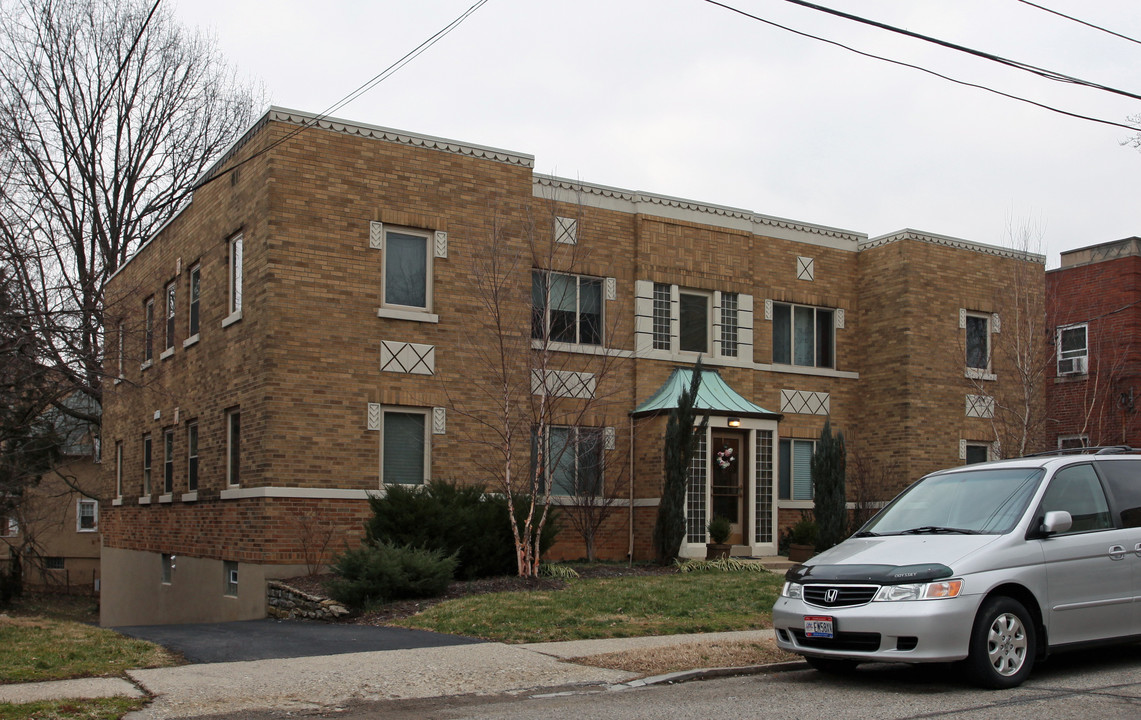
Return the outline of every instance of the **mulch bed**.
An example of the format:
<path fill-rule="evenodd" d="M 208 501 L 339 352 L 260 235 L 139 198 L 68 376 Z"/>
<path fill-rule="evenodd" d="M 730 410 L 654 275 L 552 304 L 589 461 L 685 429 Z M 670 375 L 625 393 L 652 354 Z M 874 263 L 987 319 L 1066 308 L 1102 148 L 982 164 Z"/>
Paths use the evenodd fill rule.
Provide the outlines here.
<path fill-rule="evenodd" d="M 515 576 L 503 576 L 467 581 L 453 581 L 442 596 L 423 599 L 396 601 L 364 613 L 355 613 L 339 621 L 347 624 L 384 625 L 396 620 L 414 615 L 440 602 L 472 595 L 500 592 L 546 590 L 558 590 L 566 587 L 568 581 L 552 578 L 523 578 Z M 581 578 L 605 578 L 671 574 L 677 572 L 675 568 L 655 565 L 639 565 L 629 566 L 617 564 L 595 563 L 586 565 L 574 565 Z M 310 594 L 326 596 L 325 584 L 334 577 L 331 573 L 286 579 L 282 582 Z"/>

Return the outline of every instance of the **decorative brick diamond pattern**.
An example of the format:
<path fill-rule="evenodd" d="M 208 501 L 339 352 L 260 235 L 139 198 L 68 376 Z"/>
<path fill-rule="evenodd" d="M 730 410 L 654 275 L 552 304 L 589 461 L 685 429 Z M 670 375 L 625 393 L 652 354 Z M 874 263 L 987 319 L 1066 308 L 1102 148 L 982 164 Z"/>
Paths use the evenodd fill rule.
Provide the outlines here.
<path fill-rule="evenodd" d="M 845 329 L 846 317 L 845 310 L 841 308 L 835 309 L 834 318 L 834 325 L 835 329 Z"/>
<path fill-rule="evenodd" d="M 797 269 L 797 280 L 814 281 L 814 259 L 806 257 L 797 257 L 796 265 Z"/>
<path fill-rule="evenodd" d="M 614 427 L 605 427 L 603 430 L 603 440 L 604 450 L 614 450 L 616 442 L 616 433 Z"/>
<path fill-rule="evenodd" d="M 435 359 L 435 347 L 431 345 L 425 345 L 392 341 L 381 341 L 381 370 L 385 372 L 425 375 L 433 375 L 435 371 L 434 363 Z"/>
<path fill-rule="evenodd" d="M 773 299 L 766 299 L 764 302 L 764 319 L 767 321 L 772 321 L 773 313 Z"/>
<path fill-rule="evenodd" d="M 781 412 L 786 413 L 820 415 L 830 415 L 830 393 L 792 390 L 781 390 Z"/>
<path fill-rule="evenodd" d="M 577 244 L 577 220 L 572 218 L 556 217 L 554 229 L 556 242 L 564 244 Z"/>
<path fill-rule="evenodd" d="M 547 394 L 557 397 L 565 397 L 583 399 L 589 399 L 594 397 L 596 385 L 596 380 L 594 374 L 566 371 L 545 371 L 545 386 Z M 535 369 L 532 373 L 532 394 L 540 394 L 544 389 L 543 372 Z"/>
<path fill-rule="evenodd" d="M 442 435 L 446 434 L 446 409 L 443 407 L 434 407 L 432 413 L 432 433 L 435 435 Z"/>
<path fill-rule="evenodd" d="M 368 403 L 367 408 L 367 429 L 370 431 L 379 431 L 381 428 L 382 405 L 378 403 Z"/>
<path fill-rule="evenodd" d="M 374 221 L 370 222 L 369 245 L 371 249 L 383 249 L 384 233 L 384 228 L 383 223 Z"/>
<path fill-rule="evenodd" d="M 616 285 L 616 278 L 612 277 L 607 277 L 605 280 L 605 299 L 608 301 L 615 301 L 617 296 Z"/>
<path fill-rule="evenodd" d="M 442 231 L 436 231 L 434 234 L 434 257 L 446 259 L 448 256 L 448 236 L 446 232 Z"/>
<path fill-rule="evenodd" d="M 1001 333 L 1001 322 L 1000 317 L 998 313 L 993 313 L 991 317 L 991 333 Z"/>
<path fill-rule="evenodd" d="M 994 410 L 994 398 L 990 396 L 980 395 L 973 395 L 967 394 L 965 404 L 966 416 L 977 418 L 992 418 Z"/>

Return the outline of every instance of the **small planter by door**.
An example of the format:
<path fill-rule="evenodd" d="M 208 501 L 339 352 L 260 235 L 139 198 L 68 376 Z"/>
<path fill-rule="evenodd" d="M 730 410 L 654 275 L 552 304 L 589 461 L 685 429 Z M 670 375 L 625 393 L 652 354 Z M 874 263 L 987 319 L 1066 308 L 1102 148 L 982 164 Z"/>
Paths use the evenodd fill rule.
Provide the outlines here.
<path fill-rule="evenodd" d="M 731 548 L 730 544 L 707 543 L 707 560 L 726 559 L 730 556 Z"/>
<path fill-rule="evenodd" d="M 788 558 L 792 562 L 803 562 L 811 558 L 815 553 L 814 546 L 810 545 L 794 544 L 790 544 Z"/>

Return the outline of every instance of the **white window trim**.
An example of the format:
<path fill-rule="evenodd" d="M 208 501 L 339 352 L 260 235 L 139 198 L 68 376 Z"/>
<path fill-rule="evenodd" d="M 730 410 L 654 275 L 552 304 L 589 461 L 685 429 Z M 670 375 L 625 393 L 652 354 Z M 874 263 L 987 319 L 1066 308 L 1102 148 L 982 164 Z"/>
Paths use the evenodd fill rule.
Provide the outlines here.
<path fill-rule="evenodd" d="M 774 477 L 776 493 L 779 507 L 808 509 L 814 507 L 814 498 L 803 499 L 789 498 L 780 498 L 780 483 L 782 470 L 779 466 L 780 454 L 780 444 L 785 441 L 790 441 L 790 463 L 793 455 L 792 447 L 799 442 L 812 444 L 814 454 L 818 440 L 809 438 L 783 437 L 774 439 L 775 456 L 774 461 Z M 789 490 L 790 496 L 795 495 L 795 478 L 792 474 L 793 468 L 789 468 Z M 810 488 L 814 494 L 814 484 L 810 476 Z"/>
<path fill-rule="evenodd" d="M 143 335 L 144 345 L 144 357 L 142 363 L 142 369 L 150 368 L 153 364 L 154 358 L 154 332 L 155 310 L 155 299 L 152 295 L 144 304 L 144 331 Z"/>
<path fill-rule="evenodd" d="M 0 521 L 4 521 L 0 528 L 0 537 L 10 538 L 19 536 L 20 531 L 18 519 L 13 515 L 0 515 Z"/>
<path fill-rule="evenodd" d="M 160 355 L 160 359 L 165 359 L 174 353 L 177 322 L 177 281 L 172 281 L 164 288 L 164 350 Z M 174 307 L 172 311 L 172 299 Z"/>
<path fill-rule="evenodd" d="M 87 498 L 78 498 L 76 504 L 76 531 L 82 533 L 95 533 L 99 532 L 98 506 L 98 501 Z M 92 505 L 92 514 L 93 528 L 83 528 L 81 525 L 81 508 L 85 505 Z"/>
<path fill-rule="evenodd" d="M 162 494 L 168 497 L 173 490 L 174 478 L 174 464 L 175 460 L 174 445 L 175 428 L 167 428 L 163 430 L 163 448 L 164 452 L 163 467 L 163 489 Z M 167 489 L 167 469 L 170 468 L 170 485 L 171 489 Z"/>
<path fill-rule="evenodd" d="M 426 322 L 438 322 L 438 317 L 433 314 L 433 291 L 435 231 L 430 230 L 399 226 L 392 226 L 385 224 L 383 228 L 383 239 L 381 249 L 380 297 L 381 303 L 378 317 L 394 317 L 390 315 L 381 315 L 380 312 L 396 313 L 423 316 L 427 315 L 437 318 Z M 388 256 L 388 237 L 389 233 L 396 233 L 415 236 L 424 238 L 426 263 L 425 272 L 425 308 L 386 302 L 386 280 Z M 414 319 L 409 317 L 401 317 L 397 319 Z"/>
<path fill-rule="evenodd" d="M 241 319 L 241 315 L 244 304 L 244 233 L 237 233 L 228 240 L 227 306 L 228 316 L 223 322 L 223 327 Z M 241 245 L 240 258 L 235 262 L 235 247 Z"/>
<path fill-rule="evenodd" d="M 379 433 L 379 462 L 378 466 L 379 484 L 382 489 L 385 485 L 400 484 L 407 486 L 414 486 L 406 483 L 386 483 L 383 476 L 384 458 L 385 416 L 389 413 L 412 414 L 419 414 L 424 416 L 424 441 L 423 478 L 420 484 L 427 484 L 431 478 L 431 462 L 433 415 L 433 408 L 387 405 L 381 405 Z"/>
<path fill-rule="evenodd" d="M 1059 326 L 1056 330 L 1055 336 L 1056 346 L 1056 376 L 1061 377 L 1072 377 L 1088 374 L 1090 344 L 1088 323 L 1082 322 Z M 1084 353 L 1080 355 L 1073 355 L 1067 358 L 1062 358 L 1062 335 L 1064 331 L 1071 330 L 1084 327 L 1085 333 L 1085 344 Z M 1063 373 L 1060 367 L 1061 363 L 1068 360 L 1080 360 L 1080 371 L 1067 372 Z"/>
<path fill-rule="evenodd" d="M 116 451 L 116 498 L 120 500 L 123 496 L 122 490 L 123 470 L 123 446 L 122 441 L 116 441 L 115 447 Z"/>
<path fill-rule="evenodd" d="M 191 430 L 193 429 L 196 438 L 195 447 L 200 441 L 200 427 L 197 420 L 192 420 L 186 424 L 187 455 L 186 456 L 187 465 L 186 467 L 188 492 L 181 497 L 185 501 L 187 495 L 194 494 L 196 498 L 200 477 L 194 478 L 195 484 L 195 488 L 190 488 L 191 474 L 191 459 L 200 460 L 200 453 L 197 447 L 194 448 L 196 454 L 190 455 L 192 446 L 190 440 Z M 199 464 L 196 470 L 200 470 L 200 461 Z"/>
<path fill-rule="evenodd" d="M 117 326 L 117 347 L 118 351 L 117 366 L 117 377 L 113 380 L 113 384 L 118 384 L 122 382 L 125 377 L 124 368 L 125 337 L 124 332 L 124 323 L 120 322 Z"/>
<path fill-rule="evenodd" d="M 142 494 L 140 498 L 140 504 L 145 496 L 148 500 L 154 489 L 153 484 L 153 470 L 154 452 L 153 437 L 151 433 L 146 433 L 143 437 L 142 449 L 143 471 L 143 481 Z M 147 447 L 149 443 L 150 449 L 150 465 L 147 464 Z"/>
<path fill-rule="evenodd" d="M 1064 448 L 1063 442 L 1067 440 L 1080 440 L 1082 444 L 1082 447 L 1089 447 L 1089 438 L 1087 434 L 1081 433 L 1075 434 L 1059 435 L 1056 441 L 1058 450 Z"/>
<path fill-rule="evenodd" d="M 194 343 L 190 342 L 191 337 L 196 343 L 199 333 L 198 331 L 193 332 L 191 321 L 194 304 L 193 295 L 194 275 L 198 273 L 199 289 L 198 312 L 198 320 L 199 332 L 201 328 L 201 264 L 197 263 L 189 268 L 187 278 L 187 296 L 186 300 L 187 308 L 187 326 L 188 338 L 183 343 L 184 347 Z"/>
<path fill-rule="evenodd" d="M 235 488 L 240 487 L 241 473 L 241 457 L 240 450 L 242 425 L 241 418 L 242 411 L 240 406 L 236 406 L 230 408 L 225 411 L 225 418 L 224 427 L 226 435 L 225 444 L 225 453 L 226 483 L 228 488 Z M 239 416 L 239 454 L 237 459 L 239 472 L 238 482 L 234 482 L 232 477 L 233 471 L 232 423 L 234 415 Z"/>

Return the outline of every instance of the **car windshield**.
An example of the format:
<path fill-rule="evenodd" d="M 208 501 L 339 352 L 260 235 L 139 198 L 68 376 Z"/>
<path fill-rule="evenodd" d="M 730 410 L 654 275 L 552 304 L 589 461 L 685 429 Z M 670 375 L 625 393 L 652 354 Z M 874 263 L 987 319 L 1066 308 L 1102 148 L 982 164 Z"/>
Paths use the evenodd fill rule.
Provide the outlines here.
<path fill-rule="evenodd" d="M 1012 530 L 1022 516 L 1043 475 L 1042 469 L 989 468 L 931 475 L 914 484 L 862 528 L 858 536 L 910 534 L 1003 534 Z"/>

